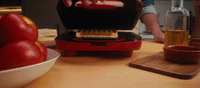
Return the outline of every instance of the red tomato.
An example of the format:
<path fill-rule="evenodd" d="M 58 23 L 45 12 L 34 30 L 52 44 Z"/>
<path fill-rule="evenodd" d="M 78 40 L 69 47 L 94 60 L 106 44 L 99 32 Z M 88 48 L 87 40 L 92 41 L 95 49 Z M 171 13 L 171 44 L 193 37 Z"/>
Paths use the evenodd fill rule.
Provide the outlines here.
<path fill-rule="evenodd" d="M 40 48 L 35 44 L 27 40 L 22 40 L 24 41 L 15 41 L 10 43 L 3 47 L 0 51 L 0 70 L 2 70 L 14 68 L 26 66 L 36 64 L 42 62 L 43 62 L 43 60 Z"/>
<path fill-rule="evenodd" d="M 34 30 L 32 26 L 31 28 L 31 25 L 30 25 L 24 20 L 23 19 L 19 14 L 13 13 L 9 13 L 5 15 L 1 18 L 0 23 L 1 28 L 3 32 L 4 38 L 7 41 L 3 43 L 5 44 L 3 45 L 5 45 L 11 42 L 21 40 L 28 40 L 34 43 L 37 41 L 38 35 L 38 30 Z"/>
<path fill-rule="evenodd" d="M 39 41 L 36 41 L 35 44 L 38 45 L 38 46 L 42 52 L 43 60 L 45 61 L 47 57 L 47 48 L 44 44 Z"/>
<path fill-rule="evenodd" d="M 1 48 L 5 45 L 2 43 L 6 42 L 4 39 L 3 31 L 1 30 L 1 26 L 0 28 L 0 48 Z M 3 16 L 2 13 L 1 15 L 0 13 L 0 20 Z"/>
<path fill-rule="evenodd" d="M 0 20 L 3 16 L 3 14 L 0 14 Z"/>
<path fill-rule="evenodd" d="M 1 30 L 1 26 L 0 29 L 0 50 L 4 45 L 5 47 L 5 44 L 9 43 L 5 40 L 3 31 Z"/>
<path fill-rule="evenodd" d="M 20 15 L 22 19 L 28 23 L 34 30 L 38 32 L 38 29 L 36 25 L 32 20 L 25 16 L 21 15 Z M 38 33 L 37 32 L 37 34 L 38 34 Z"/>

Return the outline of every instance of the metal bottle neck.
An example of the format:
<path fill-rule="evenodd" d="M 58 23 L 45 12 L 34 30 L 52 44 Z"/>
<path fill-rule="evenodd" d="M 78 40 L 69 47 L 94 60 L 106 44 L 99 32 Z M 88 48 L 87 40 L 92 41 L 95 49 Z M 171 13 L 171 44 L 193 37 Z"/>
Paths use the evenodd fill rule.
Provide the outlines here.
<path fill-rule="evenodd" d="M 183 5 L 183 3 L 184 5 L 183 0 L 172 0 L 171 3 L 172 1 L 172 5 L 171 9 L 180 9 L 184 8 Z"/>

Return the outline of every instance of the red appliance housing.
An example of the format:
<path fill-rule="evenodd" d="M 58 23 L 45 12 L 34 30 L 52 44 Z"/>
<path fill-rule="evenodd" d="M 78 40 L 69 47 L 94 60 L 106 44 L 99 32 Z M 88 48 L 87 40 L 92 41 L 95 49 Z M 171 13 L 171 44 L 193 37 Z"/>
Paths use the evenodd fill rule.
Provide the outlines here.
<path fill-rule="evenodd" d="M 125 52 L 124 56 L 131 56 L 133 50 L 139 50 L 141 46 L 142 42 L 142 38 L 138 35 L 135 34 L 131 32 L 118 32 L 118 38 L 113 39 L 109 38 L 77 38 L 75 32 L 70 30 L 77 29 L 98 30 L 102 29 L 113 30 L 132 30 L 135 26 L 138 21 L 139 20 L 142 9 L 142 5 L 140 1 L 141 0 L 120 0 L 125 5 L 122 7 L 117 7 L 109 5 L 102 5 L 92 4 L 89 6 L 83 6 L 82 4 L 76 5 L 80 7 L 75 7 L 73 2 L 72 7 L 66 7 L 63 3 L 62 1 L 59 1 L 57 6 L 57 10 L 61 20 L 67 31 L 67 32 L 58 35 L 56 39 L 56 44 L 59 50 L 65 50 L 67 56 L 75 56 L 78 51 L 120 51 Z"/>

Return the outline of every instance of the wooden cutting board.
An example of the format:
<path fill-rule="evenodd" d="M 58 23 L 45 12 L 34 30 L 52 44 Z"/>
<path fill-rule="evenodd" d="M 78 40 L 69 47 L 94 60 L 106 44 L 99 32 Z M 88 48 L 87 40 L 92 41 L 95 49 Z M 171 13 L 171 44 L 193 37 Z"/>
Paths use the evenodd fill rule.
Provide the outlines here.
<path fill-rule="evenodd" d="M 139 59 L 132 61 L 129 63 L 129 66 L 136 68 L 137 68 L 153 72 L 169 76 L 182 79 L 190 79 L 192 78 L 199 73 L 200 69 L 200 63 L 196 64 L 181 64 L 170 62 L 166 60 L 165 60 L 164 56 L 164 52 L 163 51 L 158 53 L 157 53 L 153 55 L 149 56 Z"/>

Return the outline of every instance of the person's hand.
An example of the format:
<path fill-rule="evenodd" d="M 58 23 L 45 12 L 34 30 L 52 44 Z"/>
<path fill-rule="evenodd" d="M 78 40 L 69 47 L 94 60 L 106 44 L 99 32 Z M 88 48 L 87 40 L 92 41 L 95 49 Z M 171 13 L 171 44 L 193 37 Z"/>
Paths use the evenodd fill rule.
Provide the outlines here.
<path fill-rule="evenodd" d="M 157 42 L 164 43 L 164 34 L 161 30 L 160 26 L 158 22 L 157 16 L 155 14 L 151 13 L 152 14 L 147 14 L 142 17 L 142 20 L 147 27 L 149 31 L 153 34 L 155 42 L 156 41 Z"/>
<path fill-rule="evenodd" d="M 87 6 L 91 4 L 92 3 L 97 3 L 99 1 L 103 2 L 107 0 L 80 0 L 83 4 Z M 68 7 L 70 7 L 72 4 L 72 0 L 62 0 L 64 4 Z"/>
<path fill-rule="evenodd" d="M 157 42 L 164 43 L 164 33 L 161 31 L 158 32 L 153 34 L 155 42 L 156 41 Z"/>

